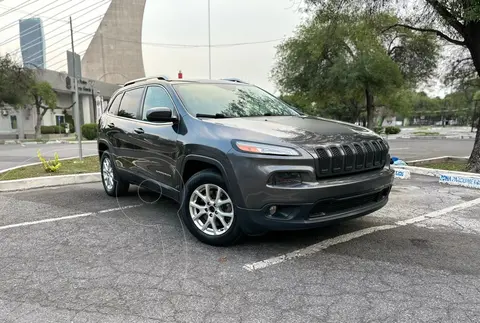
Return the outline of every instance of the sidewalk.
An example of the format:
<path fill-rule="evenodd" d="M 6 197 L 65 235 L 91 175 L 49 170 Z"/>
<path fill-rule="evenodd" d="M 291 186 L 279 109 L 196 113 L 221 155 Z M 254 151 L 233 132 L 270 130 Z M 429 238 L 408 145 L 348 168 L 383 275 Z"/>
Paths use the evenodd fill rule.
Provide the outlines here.
<path fill-rule="evenodd" d="M 0 140 L 0 145 L 28 145 L 47 144 L 78 144 L 78 140 L 62 140 L 56 139 L 58 140 L 22 140 Z M 94 140 L 82 140 L 82 143 L 95 143 L 98 141 Z"/>
<path fill-rule="evenodd" d="M 453 127 L 455 126 L 445 127 L 434 126 L 430 127 L 407 127 L 401 128 L 401 132 L 398 134 L 385 136 L 387 135 L 383 134 L 381 136 L 390 140 L 397 139 L 410 139 L 433 140 L 445 139 L 450 140 L 471 140 L 475 139 L 476 133 L 476 128 L 472 133 L 470 127 Z"/>
<path fill-rule="evenodd" d="M 397 135 L 382 135 L 382 137 L 389 140 L 402 139 L 407 139 L 428 140 L 440 140 L 444 139 L 453 140 L 474 140 L 475 138 L 475 134 L 469 135 L 464 134 L 458 135 L 435 135 L 431 136 L 419 135 L 399 134 Z"/>

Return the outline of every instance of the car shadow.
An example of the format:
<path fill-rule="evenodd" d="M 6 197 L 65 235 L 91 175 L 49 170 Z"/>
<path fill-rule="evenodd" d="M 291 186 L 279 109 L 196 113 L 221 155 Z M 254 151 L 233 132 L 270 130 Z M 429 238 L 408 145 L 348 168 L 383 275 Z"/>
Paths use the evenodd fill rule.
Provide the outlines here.
<path fill-rule="evenodd" d="M 325 240 L 373 226 L 378 225 L 378 219 L 373 219 L 366 216 L 360 218 L 347 220 L 317 228 L 300 230 L 282 231 L 274 231 L 255 236 L 246 236 L 236 244 L 227 248 L 240 252 L 253 249 L 257 249 L 263 254 L 278 254 L 278 252 L 288 252 L 300 248 L 306 247 L 319 242 Z M 174 201 L 168 198 L 162 197 L 159 200 L 159 194 L 146 189 L 140 188 L 139 190 L 135 189 L 129 191 L 128 196 L 134 196 L 138 193 L 142 200 L 146 203 L 151 204 L 155 207 L 160 207 L 165 210 L 178 211 L 179 205 Z M 176 215 L 171 215 L 176 217 L 167 221 L 175 227 L 181 228 Z M 194 238 L 189 234 L 191 241 L 203 245 Z M 208 248 L 210 246 L 205 245 L 204 246 Z"/>

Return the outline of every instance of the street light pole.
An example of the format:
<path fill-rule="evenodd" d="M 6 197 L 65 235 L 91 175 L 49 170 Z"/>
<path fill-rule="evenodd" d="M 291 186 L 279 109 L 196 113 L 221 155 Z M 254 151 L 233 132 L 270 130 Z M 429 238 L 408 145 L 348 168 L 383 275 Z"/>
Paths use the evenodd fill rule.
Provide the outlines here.
<path fill-rule="evenodd" d="M 75 94 L 74 97 L 74 103 L 73 110 L 74 108 L 75 127 L 75 131 L 77 135 L 78 140 L 79 156 L 80 161 L 83 161 L 82 154 L 82 138 L 80 120 L 79 96 L 78 89 L 78 83 L 76 74 L 75 57 L 74 41 L 73 34 L 73 28 L 72 19 L 70 16 L 70 25 L 71 41 L 72 51 L 73 63 L 72 61 L 73 67 L 73 74 Z"/>
<path fill-rule="evenodd" d="M 210 20 L 210 0 L 208 0 L 208 43 L 209 55 L 208 53 L 209 59 L 209 79 L 211 79 L 211 37 Z"/>

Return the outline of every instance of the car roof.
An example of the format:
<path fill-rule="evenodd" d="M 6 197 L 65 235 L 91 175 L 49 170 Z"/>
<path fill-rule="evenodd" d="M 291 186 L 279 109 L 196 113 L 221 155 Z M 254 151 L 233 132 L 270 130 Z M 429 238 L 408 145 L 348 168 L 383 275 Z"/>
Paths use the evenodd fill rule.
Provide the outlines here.
<path fill-rule="evenodd" d="M 249 84 L 245 82 L 235 78 L 230 78 L 217 80 L 207 79 L 169 79 L 164 76 L 152 76 L 131 80 L 125 83 L 122 88 L 130 87 L 136 85 L 140 85 L 164 83 L 174 84 L 191 83 L 216 84 L 230 84 L 234 83 L 241 84 Z"/>

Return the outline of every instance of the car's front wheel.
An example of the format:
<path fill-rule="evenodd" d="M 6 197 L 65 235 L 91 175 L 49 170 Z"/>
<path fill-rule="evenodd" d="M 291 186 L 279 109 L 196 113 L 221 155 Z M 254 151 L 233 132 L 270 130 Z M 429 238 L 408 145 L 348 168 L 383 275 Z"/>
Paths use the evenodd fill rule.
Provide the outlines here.
<path fill-rule="evenodd" d="M 186 183 L 181 210 L 184 222 L 191 233 L 199 240 L 210 245 L 221 246 L 227 246 L 236 243 L 243 235 L 243 234 L 235 214 L 234 202 L 228 192 L 228 190 L 222 177 L 219 173 L 213 170 L 204 170 L 192 176 Z"/>
<path fill-rule="evenodd" d="M 110 196 L 119 196 L 123 195 L 128 192 L 129 187 L 129 183 L 120 178 L 115 168 L 111 155 L 106 151 L 102 154 L 100 168 L 102 181 L 105 192 Z"/>

